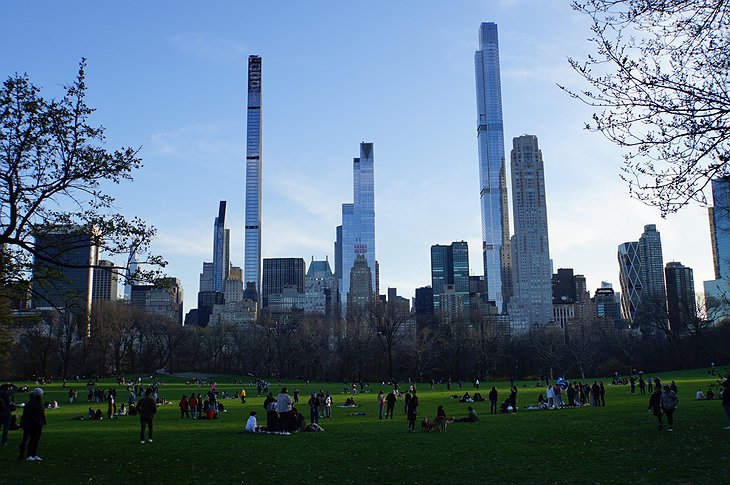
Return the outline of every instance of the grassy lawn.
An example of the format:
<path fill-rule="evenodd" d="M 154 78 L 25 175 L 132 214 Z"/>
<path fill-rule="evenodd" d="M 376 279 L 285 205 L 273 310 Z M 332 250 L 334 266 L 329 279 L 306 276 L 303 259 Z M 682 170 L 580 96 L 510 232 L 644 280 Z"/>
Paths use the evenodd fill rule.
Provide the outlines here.
<path fill-rule="evenodd" d="M 467 405 L 449 398 L 449 394 L 472 393 L 471 385 L 447 392 L 445 385 L 437 385 L 434 392 L 425 384 L 419 385 L 419 432 L 409 434 L 401 400 L 396 407 L 396 420 L 377 420 L 377 390 L 390 388 L 371 384 L 371 392 L 355 396 L 366 416 L 351 416 L 352 409 L 333 407 L 333 418 L 321 420 L 325 433 L 301 433 L 289 436 L 240 434 L 251 409 L 259 412 L 259 423 L 265 423 L 261 397 L 256 397 L 256 387 L 247 386 L 248 404 L 233 399 L 225 401 L 228 411 L 215 421 L 180 420 L 177 404 L 182 394 L 209 390 L 174 378 L 163 378 L 162 395 L 173 402 L 160 408 L 155 419 L 155 443 L 142 445 L 138 442 L 139 422 L 138 416 L 99 421 L 72 420 L 87 411 L 85 386 L 79 386 L 79 403 L 70 406 L 61 384 L 46 385 L 44 398 L 58 400 L 62 408 L 46 411 L 48 422 L 38 449 L 43 462 L 18 461 L 16 457 L 22 431 L 10 432 L 9 446 L 0 449 L 0 483 L 135 483 L 142 480 L 158 483 L 219 482 L 247 483 L 276 480 L 340 483 L 478 483 L 626 483 L 631 482 L 724 483 L 730 471 L 730 436 L 720 401 L 694 401 L 694 393 L 714 381 L 704 370 L 661 374 L 662 381 L 677 380 L 680 404 L 675 414 L 675 432 L 657 432 L 654 418 L 647 410 L 648 396 L 629 395 L 629 386 L 606 386 L 607 407 L 540 411 L 525 410 L 544 389 L 532 387 L 534 382 L 518 382 L 518 414 L 489 416 L 489 402 L 472 404 L 479 411 L 480 423 L 452 423 L 445 433 L 420 433 L 420 418 L 435 416 L 437 405 L 444 405 L 448 416 L 465 417 Z M 290 392 L 297 386 L 302 392 L 300 409 L 308 420 L 306 401 L 311 390 L 327 389 L 333 394 L 336 406 L 345 400 L 342 384 L 287 382 Z M 218 389 L 234 393 L 239 387 L 226 377 L 218 379 Z M 110 381 L 100 381 L 106 387 L 117 386 L 120 402 L 126 402 L 127 390 Z M 507 396 L 508 382 L 496 382 L 501 401 Z M 493 383 L 483 382 L 480 391 L 486 396 Z M 106 404 L 92 405 L 106 413 Z M 275 396 L 282 386 L 272 385 Z M 25 400 L 23 393 L 15 401 Z"/>

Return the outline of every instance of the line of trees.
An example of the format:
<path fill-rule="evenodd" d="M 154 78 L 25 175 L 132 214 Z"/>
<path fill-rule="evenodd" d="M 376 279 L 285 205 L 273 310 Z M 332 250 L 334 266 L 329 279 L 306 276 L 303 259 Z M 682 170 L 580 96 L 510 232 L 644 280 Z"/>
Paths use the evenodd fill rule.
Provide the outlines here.
<path fill-rule="evenodd" d="M 446 379 L 468 381 L 478 378 L 526 378 L 563 375 L 574 378 L 611 375 L 616 371 L 624 373 L 640 368 L 648 372 L 730 362 L 730 333 L 730 325 L 706 326 L 696 331 L 669 336 L 660 332 L 642 334 L 619 328 L 609 319 L 589 319 L 568 324 L 567 328 L 548 326 L 535 329 L 524 335 L 511 337 L 490 317 L 469 318 L 445 324 L 434 320 L 416 323 L 405 311 L 381 305 L 354 318 L 336 319 L 318 314 L 295 313 L 284 325 L 263 314 L 255 324 L 236 326 L 182 327 L 173 320 L 145 313 L 122 302 L 105 302 L 94 306 L 91 320 L 93 330 L 90 339 L 80 335 L 73 321 L 52 312 L 14 325 L 14 341 L 2 365 L 4 377 L 60 377 L 117 375 L 162 372 L 193 372 L 342 381 L 362 380 L 367 381 Z"/>

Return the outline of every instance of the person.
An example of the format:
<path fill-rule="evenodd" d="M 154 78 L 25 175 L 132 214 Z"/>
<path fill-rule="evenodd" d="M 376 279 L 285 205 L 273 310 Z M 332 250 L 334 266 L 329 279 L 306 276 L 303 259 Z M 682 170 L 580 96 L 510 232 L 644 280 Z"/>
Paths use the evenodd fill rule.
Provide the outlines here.
<path fill-rule="evenodd" d="M 279 416 L 280 431 L 287 431 L 286 424 L 291 413 L 293 405 L 292 399 L 288 392 L 287 388 L 283 387 L 280 394 L 277 396 L 276 403 L 276 410 Z"/>
<path fill-rule="evenodd" d="M 6 446 L 8 441 L 8 431 L 9 431 L 12 418 L 12 411 L 13 407 L 12 400 L 12 396 L 15 388 L 12 384 L 7 383 L 0 385 L 0 423 L 2 427 L 2 437 L 0 446 Z"/>
<path fill-rule="evenodd" d="M 140 399 L 137 405 L 137 411 L 140 417 L 140 443 L 145 444 L 144 435 L 145 427 L 148 427 L 148 442 L 153 443 L 153 420 L 157 410 L 157 406 L 155 402 L 152 398 L 152 389 L 147 389 L 144 397 Z"/>
<path fill-rule="evenodd" d="M 37 454 L 37 450 L 42 431 L 42 429 L 47 423 L 41 400 L 44 392 L 42 388 L 35 388 L 32 392 L 29 400 L 26 404 L 21 415 L 20 424 L 23 430 L 23 435 L 19 452 L 19 459 L 25 459 L 28 461 L 39 461 L 43 460 Z M 26 453 L 26 444 L 27 446 L 27 456 Z"/>
<path fill-rule="evenodd" d="M 640 377 L 639 382 L 640 395 L 645 395 L 646 382 L 645 381 L 642 374 Z"/>
<path fill-rule="evenodd" d="M 328 391 L 327 390 L 325 397 L 325 417 L 327 418 L 331 418 L 332 416 L 332 404 L 333 402 L 332 397 Z"/>
<path fill-rule="evenodd" d="M 635 394 L 635 386 L 636 380 L 634 376 L 632 375 L 630 378 L 630 394 L 633 395 Z"/>
<path fill-rule="evenodd" d="M 516 386 L 513 386 L 511 390 L 509 398 L 511 404 L 513 408 L 512 412 L 515 413 L 517 412 L 517 396 L 518 390 Z"/>
<path fill-rule="evenodd" d="M 379 419 L 383 419 L 383 415 L 384 409 L 385 399 L 384 394 L 382 390 L 380 390 L 377 397 L 379 408 Z"/>
<path fill-rule="evenodd" d="M 715 398 L 715 394 L 711 387 L 707 389 L 709 390 L 705 393 L 706 399 L 711 400 Z"/>
<path fill-rule="evenodd" d="M 454 422 L 475 422 L 479 421 L 478 416 L 476 411 L 473 407 L 469 406 L 468 405 L 467 411 L 468 409 L 468 417 L 464 418 L 455 419 Z"/>
<path fill-rule="evenodd" d="M 603 407 L 605 407 L 605 389 L 604 384 L 602 381 L 599 386 L 599 395 L 602 408 Z"/>
<path fill-rule="evenodd" d="M 674 380 L 672 380 L 669 387 L 675 394 L 678 394 L 678 389 L 676 384 Z"/>
<path fill-rule="evenodd" d="M 186 395 L 183 395 L 179 403 L 179 407 L 181 412 L 181 420 L 185 417 L 190 417 L 188 409 L 189 408 L 189 404 L 188 399 Z"/>
<path fill-rule="evenodd" d="M 309 399 L 308 404 L 310 408 L 310 423 L 318 424 L 319 416 L 319 401 L 316 393 L 312 392 Z"/>
<path fill-rule="evenodd" d="M 198 403 L 199 403 L 198 399 L 195 394 L 196 393 L 191 393 L 191 395 L 189 399 L 188 400 L 188 405 L 192 419 L 197 419 Z"/>
<path fill-rule="evenodd" d="M 554 407 L 555 401 L 555 392 L 553 387 L 549 385 L 548 385 L 546 389 L 547 405 L 547 407 L 551 409 Z"/>
<path fill-rule="evenodd" d="M 124 403 L 121 403 L 120 407 L 117 413 L 118 416 L 127 416 L 128 412 L 126 408 Z"/>
<path fill-rule="evenodd" d="M 663 385 L 664 392 L 661 393 L 660 401 L 662 410 L 667 417 L 668 431 L 673 431 L 673 415 L 678 403 L 678 398 L 676 392 L 671 389 L 669 385 Z"/>
<path fill-rule="evenodd" d="M 101 420 L 103 419 L 103 415 L 101 409 L 97 409 L 94 413 L 92 420 Z"/>
<path fill-rule="evenodd" d="M 595 383 L 591 386 L 591 390 L 592 406 L 595 407 L 599 406 L 599 399 L 600 389 L 596 381 L 593 382 Z"/>
<path fill-rule="evenodd" d="M 576 405 L 575 399 L 576 395 L 576 392 L 572 382 L 571 383 L 570 382 L 566 391 L 568 402 L 568 406 L 573 407 Z"/>
<path fill-rule="evenodd" d="M 414 389 L 410 398 L 408 401 L 407 409 L 408 427 L 409 432 L 415 432 L 415 425 L 417 417 L 418 398 L 415 389 Z"/>
<path fill-rule="evenodd" d="M 408 404 L 412 396 L 410 390 L 404 394 L 404 411 L 406 414 L 407 416 L 408 408 Z"/>
<path fill-rule="evenodd" d="M 256 415 L 257 415 L 256 411 L 251 411 L 249 417 L 245 426 L 245 431 L 250 433 L 254 433 L 259 432 L 259 428 L 257 424 L 257 422 Z"/>
<path fill-rule="evenodd" d="M 490 413 L 493 414 L 497 414 L 498 390 L 497 392 L 496 387 L 493 386 L 488 396 L 490 401 Z"/>
<path fill-rule="evenodd" d="M 392 420 L 395 406 L 397 399 L 394 389 L 385 397 L 386 403 L 386 411 L 385 418 L 387 419 L 389 415 Z"/>
<path fill-rule="evenodd" d="M 241 403 L 244 404 L 246 403 L 246 392 L 244 388 L 242 388 L 240 394 Z"/>
<path fill-rule="evenodd" d="M 721 402 L 728 421 L 725 429 L 730 431 L 730 381 L 726 380 L 723 383 L 722 400 Z"/>
<path fill-rule="evenodd" d="M 447 418 L 443 405 L 438 405 L 436 418 L 440 417 Z"/>
<path fill-rule="evenodd" d="M 705 400 L 707 399 L 701 389 L 698 389 L 696 393 L 696 400 Z"/>
<path fill-rule="evenodd" d="M 654 415 L 658 421 L 658 429 L 660 432 L 663 428 L 663 413 L 661 407 L 661 389 L 655 389 L 653 393 L 650 396 L 648 408 Z"/>

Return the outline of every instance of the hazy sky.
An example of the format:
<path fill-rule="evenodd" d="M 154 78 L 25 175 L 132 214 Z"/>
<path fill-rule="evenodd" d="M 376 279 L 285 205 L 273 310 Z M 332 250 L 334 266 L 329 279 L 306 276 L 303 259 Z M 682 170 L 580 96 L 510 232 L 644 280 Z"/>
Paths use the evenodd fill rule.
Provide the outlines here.
<path fill-rule="evenodd" d="M 98 110 L 93 119 L 107 128 L 107 147 L 138 146 L 145 165 L 131 184 L 111 188 L 119 209 L 130 216 L 139 216 L 159 228 L 153 248 L 170 262 L 166 272 L 183 280 L 186 310 L 195 307 L 202 261 L 212 261 L 212 231 L 219 200 L 227 200 L 232 264 L 243 266 L 246 94 L 247 56 L 254 53 L 263 57 L 263 257 L 333 258 L 333 244 L 343 202 L 352 202 L 352 158 L 358 156 L 361 140 L 375 143 L 376 254 L 380 264 L 381 293 L 394 286 L 402 296 L 413 297 L 415 287 L 430 285 L 430 246 L 464 239 L 469 242 L 471 274 L 482 274 L 474 63 L 479 23 L 489 20 L 498 23 L 507 157 L 515 136 L 536 134 L 544 157 L 551 257 L 555 268 L 570 267 L 585 275 L 591 292 L 605 279 L 618 288 L 617 244 L 638 239 L 645 224 L 657 224 L 663 243 L 664 261 L 679 261 L 693 268 L 696 288 L 713 277 L 707 210 L 696 205 L 662 220 L 658 211 L 629 198 L 626 184 L 619 179 L 621 153 L 601 136 L 582 130 L 592 111 L 561 92 L 555 84 L 586 87 L 567 64 L 567 56 L 584 58 L 591 49 L 587 19 L 571 11 L 567 0 L 470 0 L 446 2 L 440 0 L 347 2 L 342 0 L 257 2 L 139 1 L 109 2 L 5 1 L 2 6 L 0 75 L 25 72 L 50 95 L 60 95 L 60 86 L 72 80 L 81 57 L 88 57 L 89 104 Z"/>

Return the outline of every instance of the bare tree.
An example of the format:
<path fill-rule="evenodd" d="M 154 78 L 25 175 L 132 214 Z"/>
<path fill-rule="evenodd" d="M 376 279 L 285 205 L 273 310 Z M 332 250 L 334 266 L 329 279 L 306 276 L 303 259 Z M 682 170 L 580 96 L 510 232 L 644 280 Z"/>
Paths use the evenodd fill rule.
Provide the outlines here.
<path fill-rule="evenodd" d="M 371 331 L 375 333 L 388 358 L 388 378 L 392 380 L 394 378 L 393 367 L 393 360 L 394 350 L 397 344 L 406 336 L 405 325 L 410 317 L 410 313 L 403 306 L 390 302 L 384 304 L 378 301 L 371 309 L 368 321 Z"/>
<path fill-rule="evenodd" d="M 713 177 L 727 173 L 730 159 L 730 97 L 728 93 L 730 65 L 727 61 L 730 44 L 728 25 L 730 21 L 730 0 L 580 0 L 573 3 L 573 9 L 591 18 L 595 53 L 588 56 L 586 61 L 570 58 L 570 66 L 591 85 L 588 90 L 576 91 L 560 86 L 574 97 L 600 110 L 585 128 L 602 133 L 609 140 L 626 150 L 622 177 L 628 182 L 632 196 L 660 209 L 663 216 L 676 211 L 693 200 L 705 202 L 703 189 Z"/>

